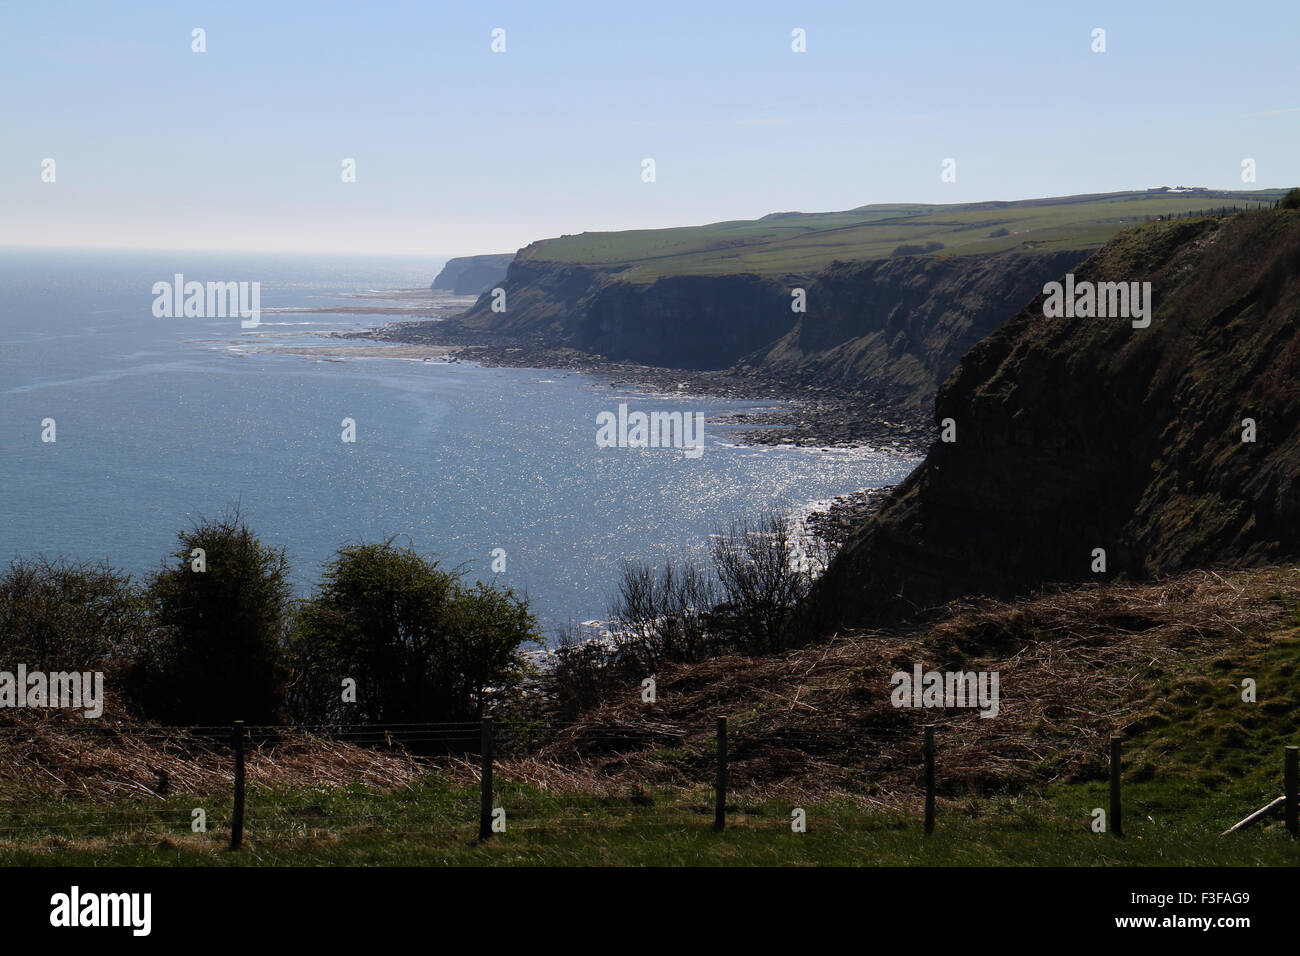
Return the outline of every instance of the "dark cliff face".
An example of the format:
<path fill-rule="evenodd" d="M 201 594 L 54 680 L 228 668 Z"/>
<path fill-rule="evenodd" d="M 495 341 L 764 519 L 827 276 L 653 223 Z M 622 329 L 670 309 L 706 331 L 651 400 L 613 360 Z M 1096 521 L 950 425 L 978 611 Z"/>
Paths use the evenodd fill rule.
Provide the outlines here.
<path fill-rule="evenodd" d="M 705 369 L 724 369 L 748 351 L 785 333 L 793 325 L 789 294 L 779 282 L 750 275 L 715 277 L 666 277 L 647 285 L 621 281 L 618 270 L 532 260 L 515 260 L 504 282 L 506 310 L 493 313 L 491 295 L 485 295 L 459 320 L 467 327 L 509 335 L 551 346 L 565 346 L 609 358 L 670 367 Z"/>
<path fill-rule="evenodd" d="M 586 312 L 592 300 L 608 284 L 617 280 L 617 273 L 578 265 L 541 262 L 516 258 L 510 265 L 505 278 L 500 285 L 505 295 L 503 311 L 492 311 L 496 299 L 489 290 L 483 293 L 473 307 L 453 321 L 469 329 L 502 334 L 552 346 L 572 346 L 574 318 Z"/>
<path fill-rule="evenodd" d="M 1050 253 L 1009 253 L 980 257 L 912 257 L 862 263 L 838 263 L 810 277 L 765 277 L 750 275 L 664 277 L 646 285 L 622 281 L 619 271 L 521 258 L 513 262 L 505 280 L 506 312 L 491 312 L 491 296 L 484 295 L 460 320 L 470 328 L 514 335 L 550 345 L 562 345 L 610 358 L 663 366 L 699 369 L 740 368 L 814 389 L 831 382 L 862 387 L 898 404 L 916 407 L 931 400 L 937 387 L 966 350 L 1042 288 L 1042 284 L 1085 256 L 1079 251 Z M 794 312 L 792 291 L 804 288 L 806 312 Z"/>
<path fill-rule="evenodd" d="M 745 363 L 786 377 L 868 383 L 890 402 L 914 407 L 930 403 L 938 386 L 969 349 L 1039 291 L 1044 283 L 1082 260 L 1086 254 L 1075 250 L 1055 253 L 1009 253 L 980 257 L 910 257 L 855 263 L 837 263 L 817 274 L 807 286 L 807 312 L 782 339 L 746 358 Z"/>
<path fill-rule="evenodd" d="M 661 278 L 645 288 L 619 282 L 606 285 L 592 300 L 588 309 L 576 317 L 571 341 L 575 347 L 612 358 L 632 360 L 645 364 L 698 369 L 727 369 L 758 344 L 770 342 L 785 334 L 794 323 L 789 287 L 775 280 L 749 275 L 719 277 L 689 276 Z"/>
<path fill-rule="evenodd" d="M 453 258 L 448 261 L 430 286 L 431 290 L 445 290 L 457 295 L 478 295 L 505 279 L 508 267 L 515 254 L 507 253 Z"/>
<path fill-rule="evenodd" d="M 1136 329 L 1123 318 L 1044 318 L 1042 295 L 971 350 L 937 394 L 935 420 L 954 419 L 957 442 L 935 442 L 924 462 L 842 550 L 804 609 L 813 627 L 876 623 L 971 593 L 1011 597 L 1045 583 L 1156 575 L 1187 568 L 1275 563 L 1300 556 L 1300 214 L 1264 212 L 1219 219 L 1155 223 L 1120 235 L 1074 271 L 1077 281 L 1151 281 L 1155 309 L 1149 329 Z M 1107 572 L 1093 574 L 1094 548 L 1106 549 Z M 1257 441 L 1242 442 L 1245 418 L 1256 420 Z"/>

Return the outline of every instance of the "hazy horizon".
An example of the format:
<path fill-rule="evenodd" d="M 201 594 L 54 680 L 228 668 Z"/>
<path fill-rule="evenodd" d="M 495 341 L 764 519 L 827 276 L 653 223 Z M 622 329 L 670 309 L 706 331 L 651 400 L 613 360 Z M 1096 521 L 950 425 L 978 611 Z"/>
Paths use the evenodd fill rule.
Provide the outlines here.
<path fill-rule="evenodd" d="M 353 257 L 359 254 L 369 257 L 410 261 L 427 259 L 441 267 L 450 259 L 493 254 L 514 253 L 530 243 L 561 236 L 559 232 L 538 236 L 514 249 L 480 249 L 436 252 L 354 250 L 275 249 L 251 247 L 180 247 L 112 245 L 84 245 L 80 244 L 0 242 L 0 249 L 41 249 L 94 252 L 124 251 L 146 253 L 167 253 L 179 251 L 202 254 L 256 254 L 292 256 Z M 626 230 L 703 226 L 745 219 L 757 219 L 772 213 L 808 213 L 817 214 L 849 211 L 874 204 L 861 204 L 844 209 L 788 210 L 772 210 L 752 216 L 702 222 L 671 223 L 666 226 L 627 226 Z M 1062 196 L 1038 196 L 1004 197 L 970 200 L 970 204 L 1066 198 Z M 1248 189 L 1222 187 L 1224 191 L 1245 192 L 1263 192 L 1283 188 L 1283 186 L 1254 186 Z M 1160 187 L 1128 187 L 1104 191 L 1108 193 L 1132 192 Z M 912 203 L 905 198 L 879 203 L 883 205 Z M 622 231 L 593 229 L 580 232 Z M 964 203 L 936 204 L 931 205 L 964 205 Z M 1182 184 L 1194 188 L 1216 189 Z M 1174 183 L 1160 185 L 1174 188 Z"/>
<path fill-rule="evenodd" d="M 964 203 L 1189 185 L 1218 189 L 1282 188 L 1300 182 L 1300 108 L 1287 76 L 1300 9 L 1238 19 L 1249 40 L 1225 44 L 1207 4 L 1091 4 L 1085 15 L 1023 3 L 868 10 L 848 4 L 659 4 L 653 18 L 588 2 L 550 11 L 519 4 L 434 9 L 411 1 L 356 6 L 326 2 L 308 18 L 275 8 L 149 3 L 119 9 L 67 2 L 13 9 L 0 44 L 0 106 L 7 149 L 0 156 L 0 246 L 451 256 L 507 252 L 559 234 L 705 224 L 789 211 L 837 211 L 883 202 Z M 941 162 L 955 159 L 956 180 L 941 181 Z M 343 182 L 343 162 L 355 160 L 355 182 Z M 641 178 L 646 158 L 655 160 L 655 182 Z M 1255 182 L 1240 177 L 1245 159 L 1255 162 Z M 504 53 L 491 50 L 496 29 L 504 30 Z"/>

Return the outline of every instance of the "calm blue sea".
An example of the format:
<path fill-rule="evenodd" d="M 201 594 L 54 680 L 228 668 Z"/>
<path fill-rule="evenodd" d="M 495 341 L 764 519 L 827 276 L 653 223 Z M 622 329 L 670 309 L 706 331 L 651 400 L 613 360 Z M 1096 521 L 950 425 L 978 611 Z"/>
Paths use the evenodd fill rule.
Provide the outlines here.
<path fill-rule="evenodd" d="M 176 547 L 175 533 L 201 515 L 217 515 L 236 505 L 265 540 L 288 549 L 299 593 L 308 594 L 321 565 L 340 544 L 399 536 L 445 564 L 525 591 L 548 634 L 566 622 L 605 617 L 621 557 L 658 561 L 667 555 L 703 556 L 709 531 L 729 518 L 777 506 L 793 510 L 840 494 L 901 480 L 915 461 L 877 453 L 740 447 L 711 424 L 716 416 L 754 403 L 644 396 L 610 388 L 593 377 L 561 372 L 484 368 L 389 357 L 302 356 L 281 349 L 322 344 L 319 332 L 381 325 L 383 316 L 263 314 L 261 328 L 243 331 L 237 319 L 154 318 L 152 285 L 179 272 L 196 281 L 261 281 L 263 309 L 349 301 L 332 297 L 362 291 L 427 287 L 439 263 L 425 260 L 10 249 L 0 252 L 0 559 L 40 555 L 109 560 L 132 574 L 145 575 Z M 595 418 L 624 400 L 633 409 L 705 412 L 706 451 L 693 461 L 672 450 L 597 448 Z M 340 441 L 343 418 L 356 420 L 357 442 Z M 493 575 L 490 553 L 505 548 L 507 571 Z M 41 420 L 55 418 L 57 441 L 43 444 Z"/>

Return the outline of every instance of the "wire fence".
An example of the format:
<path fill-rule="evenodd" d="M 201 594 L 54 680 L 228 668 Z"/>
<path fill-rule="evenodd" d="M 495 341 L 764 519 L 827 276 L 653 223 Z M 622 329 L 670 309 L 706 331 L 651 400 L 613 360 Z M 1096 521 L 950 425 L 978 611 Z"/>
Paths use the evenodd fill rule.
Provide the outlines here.
<path fill-rule="evenodd" d="M 469 722 L 223 727 L 102 724 L 0 726 L 0 748 L 25 746 L 35 755 L 55 732 L 63 748 L 56 759 L 26 761 L 32 779 L 47 776 L 49 786 L 0 792 L 0 843 L 87 841 L 108 844 L 142 836 L 179 842 L 199 834 L 229 834 L 232 847 L 239 848 L 246 833 L 260 840 L 286 840 L 372 831 L 390 836 L 453 832 L 484 840 L 520 829 L 562 832 L 594 827 L 644 826 L 723 829 L 739 818 L 748 826 L 795 827 L 802 808 L 793 799 L 764 797 L 759 778 L 809 784 L 804 792 L 856 797 L 856 812 L 837 818 L 837 827 L 867 821 L 872 805 L 911 817 L 927 834 L 934 830 L 945 767 L 944 734 L 957 727 L 935 724 L 833 729 L 752 729 L 720 717 L 713 726 L 649 721 L 637 724 L 487 720 Z M 1123 746 L 1112 736 L 1099 763 L 1109 765 L 1109 833 L 1123 835 Z M 1289 833 L 1298 836 L 1297 747 L 1285 748 L 1282 797 L 1269 807 L 1284 816 Z M 143 747 L 149 759 L 117 769 L 117 799 L 101 799 L 102 757 Z M 914 800 L 872 800 L 871 780 L 906 779 Z M 349 780 L 385 784 L 386 798 L 337 784 Z M 834 787 L 823 787 L 827 765 L 844 772 Z"/>

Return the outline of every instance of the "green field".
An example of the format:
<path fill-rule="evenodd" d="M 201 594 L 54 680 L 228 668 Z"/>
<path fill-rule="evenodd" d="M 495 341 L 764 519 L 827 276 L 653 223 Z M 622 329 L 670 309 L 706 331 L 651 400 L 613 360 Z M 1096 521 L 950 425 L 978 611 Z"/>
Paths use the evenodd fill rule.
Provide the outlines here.
<path fill-rule="evenodd" d="M 538 242 L 519 253 L 520 259 L 628 267 L 621 277 L 633 282 L 647 282 L 667 275 L 717 275 L 743 273 L 776 275 L 812 273 L 833 262 L 887 258 L 899 245 L 941 241 L 945 247 L 934 255 L 961 255 L 997 252 L 1016 248 L 1065 249 L 1098 247 L 1128 225 L 1159 217 L 1233 205 L 1272 204 L 1285 190 L 1253 191 L 1203 191 L 1175 194 L 1142 191 L 1016 201 L 945 205 L 900 204 L 872 205 L 845 212 L 776 214 L 757 220 L 740 220 L 690 227 L 586 233 Z M 1005 236 L 989 235 L 1005 228 Z"/>
<path fill-rule="evenodd" d="M 251 792 L 245 846 L 239 853 L 228 850 L 228 832 L 216 826 L 221 801 L 208 802 L 215 826 L 209 834 L 190 834 L 188 822 L 194 798 L 169 801 L 167 807 L 120 805 L 110 808 L 117 826 L 96 825 L 68 804 L 39 810 L 49 831 L 31 831 L 0 844 L 0 863 L 7 865 L 698 865 L 1296 865 L 1300 848 L 1277 823 L 1229 836 L 1218 835 L 1260 795 L 1217 793 L 1179 784 L 1147 782 L 1126 787 L 1125 838 L 1090 832 L 1090 810 L 1108 805 L 1104 784 L 1053 786 L 1042 793 L 998 796 L 941 803 L 935 834 L 925 837 L 917 814 L 875 810 L 843 802 L 807 806 L 807 833 L 792 833 L 788 805 L 738 802 L 730 808 L 726 832 L 712 832 L 710 794 L 649 797 L 639 804 L 543 793 L 527 787 L 505 785 L 497 800 L 507 811 L 507 831 L 481 843 L 476 836 L 477 791 L 432 779 L 410 790 L 385 794 L 359 788 L 274 794 Z"/>

